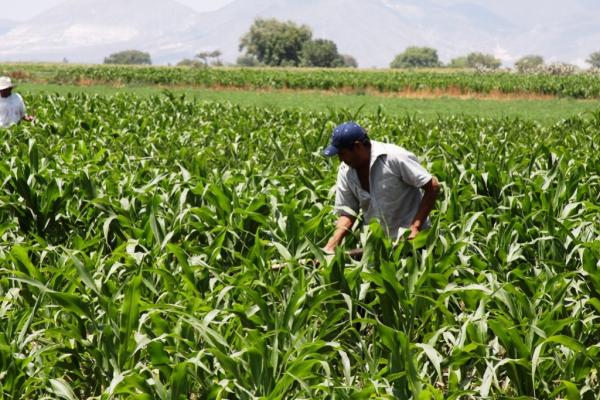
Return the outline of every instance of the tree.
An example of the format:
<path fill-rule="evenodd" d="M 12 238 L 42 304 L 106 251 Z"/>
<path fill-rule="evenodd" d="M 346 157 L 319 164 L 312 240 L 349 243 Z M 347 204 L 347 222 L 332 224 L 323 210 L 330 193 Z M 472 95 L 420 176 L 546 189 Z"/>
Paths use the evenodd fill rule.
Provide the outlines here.
<path fill-rule="evenodd" d="M 305 42 L 301 52 L 301 65 L 312 67 L 322 67 L 331 68 L 344 66 L 344 60 L 337 50 L 337 46 L 333 41 L 325 39 L 316 39 Z"/>
<path fill-rule="evenodd" d="M 195 57 L 201 60 L 206 65 L 204 66 L 208 66 L 209 62 L 208 60 L 210 59 L 214 59 L 211 64 L 214 65 L 222 65 L 220 58 L 222 54 L 223 53 L 219 50 L 216 50 L 212 51 L 206 51 L 198 53 Z"/>
<path fill-rule="evenodd" d="M 177 63 L 176 66 L 183 66 L 188 67 L 201 68 L 206 67 L 205 63 L 199 60 L 195 59 L 191 59 L 185 58 Z"/>
<path fill-rule="evenodd" d="M 391 68 L 420 68 L 437 67 L 441 66 L 436 49 L 425 47 L 417 47 L 413 46 L 405 49 L 404 52 L 397 55 L 390 65 Z"/>
<path fill-rule="evenodd" d="M 502 61 L 489 54 L 485 54 L 478 52 L 472 52 L 466 56 L 462 56 L 452 59 L 448 65 L 448 67 L 453 68 L 483 68 L 496 69 L 501 66 Z"/>
<path fill-rule="evenodd" d="M 242 55 L 237 58 L 236 63 L 239 66 L 249 67 L 253 67 L 260 66 L 261 65 L 259 61 L 257 60 L 255 56 L 249 55 Z"/>
<path fill-rule="evenodd" d="M 481 68 L 481 67 L 485 68 L 496 69 L 500 67 L 502 63 L 499 59 L 495 58 L 493 55 L 476 52 L 469 53 L 466 58 L 467 66 L 471 68 Z"/>
<path fill-rule="evenodd" d="M 344 62 L 344 66 L 350 68 L 356 68 L 358 67 L 358 63 L 355 58 L 351 55 L 346 54 L 342 54 L 341 56 Z"/>
<path fill-rule="evenodd" d="M 249 31 L 241 38 L 239 47 L 240 51 L 246 49 L 246 55 L 255 56 L 258 61 L 269 66 L 282 66 L 286 65 L 295 66 L 299 65 L 301 60 L 301 52 L 304 44 L 312 38 L 312 31 L 308 26 L 304 25 L 299 26 L 290 21 L 286 22 L 282 22 L 275 19 L 267 19 L 257 18 L 251 26 Z"/>
<path fill-rule="evenodd" d="M 593 67 L 591 68 L 600 68 L 600 51 L 596 51 L 598 52 L 593 52 L 586 61 L 588 63 Z"/>
<path fill-rule="evenodd" d="M 104 59 L 104 64 L 145 64 L 149 65 L 152 64 L 151 59 L 149 53 L 144 52 L 136 50 L 127 50 L 115 53 L 114 53 Z"/>
<path fill-rule="evenodd" d="M 448 67 L 453 68 L 466 68 L 468 67 L 467 62 L 467 57 L 465 56 L 461 56 L 453 59 L 452 59 L 448 65 Z"/>
<path fill-rule="evenodd" d="M 515 66 L 518 71 L 522 73 L 533 70 L 538 67 L 542 66 L 544 64 L 544 60 L 542 56 L 538 55 L 528 55 L 521 58 L 515 62 Z"/>

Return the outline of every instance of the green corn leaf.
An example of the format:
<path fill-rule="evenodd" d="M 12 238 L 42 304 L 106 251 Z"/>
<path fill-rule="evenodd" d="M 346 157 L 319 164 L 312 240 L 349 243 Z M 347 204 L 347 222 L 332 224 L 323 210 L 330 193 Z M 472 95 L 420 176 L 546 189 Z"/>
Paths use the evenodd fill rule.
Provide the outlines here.
<path fill-rule="evenodd" d="M 120 345 L 119 354 L 120 364 L 123 365 L 129 360 L 129 352 L 132 348 L 134 343 L 133 334 L 138 322 L 140 310 L 142 275 L 137 275 L 132 278 L 125 291 L 125 297 L 120 312 Z"/>
<path fill-rule="evenodd" d="M 73 390 L 70 386 L 65 380 L 61 379 L 50 379 L 51 389 L 54 395 L 58 396 L 60 398 L 70 400 L 77 400 L 77 396 L 75 394 Z"/>

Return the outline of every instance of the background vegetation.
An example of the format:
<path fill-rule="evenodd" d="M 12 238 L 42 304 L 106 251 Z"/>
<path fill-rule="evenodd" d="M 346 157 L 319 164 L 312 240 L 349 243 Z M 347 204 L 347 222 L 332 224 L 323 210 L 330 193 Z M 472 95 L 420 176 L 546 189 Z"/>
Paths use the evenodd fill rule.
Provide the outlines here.
<path fill-rule="evenodd" d="M 110 64 L 133 65 L 148 65 L 152 64 L 150 54 L 148 53 L 137 50 L 127 50 L 119 52 L 110 55 L 104 59 L 104 64 Z"/>
<path fill-rule="evenodd" d="M 474 70 L 368 70 L 346 69 L 342 70 L 285 68 L 210 68 L 136 67 L 100 65 L 96 66 L 49 64 L 13 64 L 1 66 L 3 70 L 19 82 L 34 82 L 68 84 L 79 84 L 146 85 L 185 86 L 252 89 L 279 89 L 296 90 L 301 89 L 364 92 L 371 90 L 381 93 L 408 92 L 420 92 L 444 95 L 454 95 L 478 93 L 489 94 L 507 94 L 549 96 L 588 99 L 600 99 L 600 79 L 597 71 L 579 73 L 554 65 L 535 73 L 521 74 L 506 72 L 485 73 Z"/>

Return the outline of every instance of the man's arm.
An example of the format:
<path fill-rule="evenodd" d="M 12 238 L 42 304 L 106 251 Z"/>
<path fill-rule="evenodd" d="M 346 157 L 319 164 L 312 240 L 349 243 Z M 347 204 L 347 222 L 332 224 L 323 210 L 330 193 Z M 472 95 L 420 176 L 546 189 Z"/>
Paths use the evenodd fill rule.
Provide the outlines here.
<path fill-rule="evenodd" d="M 330 254 L 335 252 L 335 248 L 340 244 L 343 239 L 348 233 L 354 224 L 355 218 L 351 217 L 347 215 L 341 215 L 338 219 L 336 224 L 336 228 L 332 236 L 325 247 L 324 246 L 323 251 Z"/>
<path fill-rule="evenodd" d="M 433 178 L 420 189 L 424 189 L 424 195 L 422 199 L 418 210 L 411 224 L 410 229 L 411 231 L 408 238 L 410 240 L 414 239 L 416 235 L 420 232 L 422 225 L 433 208 L 440 187 L 439 183 L 435 177 L 431 177 Z"/>
<path fill-rule="evenodd" d="M 33 122 L 35 121 L 35 117 L 31 115 L 28 115 L 26 111 L 26 107 L 24 102 L 21 96 L 19 94 L 18 97 L 20 100 L 20 109 L 21 119 L 28 122 Z"/>

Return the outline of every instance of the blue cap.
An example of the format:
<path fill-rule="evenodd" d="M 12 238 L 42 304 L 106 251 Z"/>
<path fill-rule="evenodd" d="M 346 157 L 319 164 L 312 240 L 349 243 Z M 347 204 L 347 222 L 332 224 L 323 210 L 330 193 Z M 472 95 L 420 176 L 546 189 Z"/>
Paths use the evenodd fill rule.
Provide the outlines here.
<path fill-rule="evenodd" d="M 353 121 L 349 121 L 339 125 L 333 130 L 330 145 L 324 149 L 323 154 L 328 157 L 334 156 L 339 153 L 340 149 L 351 147 L 356 141 L 362 141 L 368 138 L 366 131 L 359 125 Z"/>

